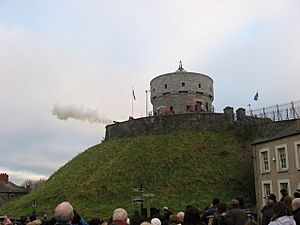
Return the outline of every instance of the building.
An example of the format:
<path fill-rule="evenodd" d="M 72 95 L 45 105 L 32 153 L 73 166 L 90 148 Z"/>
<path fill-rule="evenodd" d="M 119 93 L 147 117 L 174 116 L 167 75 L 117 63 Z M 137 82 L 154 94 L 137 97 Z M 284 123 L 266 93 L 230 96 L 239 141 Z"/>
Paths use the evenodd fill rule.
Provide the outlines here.
<path fill-rule="evenodd" d="M 151 98 L 151 102 L 153 106 L 153 115 L 173 113 L 178 114 L 192 112 L 202 112 L 200 111 L 213 112 L 213 107 L 212 103 L 214 99 L 214 93 L 213 80 L 209 76 L 202 74 L 193 72 L 189 72 L 183 69 L 181 61 L 180 62 L 178 70 L 172 73 L 163 74 L 158 76 L 151 80 L 150 85 Z"/>
<path fill-rule="evenodd" d="M 281 197 L 280 190 L 284 188 L 286 189 L 291 197 L 295 191 L 300 188 L 300 121 L 296 119 L 293 125 L 274 136 L 270 138 L 258 141 L 252 144 L 254 159 L 254 171 L 256 195 L 257 212 L 264 206 L 264 197 L 272 193 L 276 195 L 278 200 Z"/>
<path fill-rule="evenodd" d="M 22 196 L 28 193 L 28 191 L 26 188 L 18 186 L 9 181 L 9 177 L 8 174 L 4 173 L 1 173 L 0 176 L 0 206 L 1 206 L 5 203 L 11 200 Z"/>

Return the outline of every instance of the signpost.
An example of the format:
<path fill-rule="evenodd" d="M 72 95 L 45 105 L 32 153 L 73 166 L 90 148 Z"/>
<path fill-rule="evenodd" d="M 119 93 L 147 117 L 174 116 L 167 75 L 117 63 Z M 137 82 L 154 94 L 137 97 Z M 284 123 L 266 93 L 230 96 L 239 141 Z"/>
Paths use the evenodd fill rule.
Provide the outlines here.
<path fill-rule="evenodd" d="M 144 193 L 144 189 L 142 184 L 141 183 L 140 187 L 137 187 L 131 188 L 132 193 L 133 192 L 138 192 L 139 194 L 139 195 L 134 197 L 132 200 L 132 202 L 136 204 L 140 204 L 140 212 L 142 216 L 143 214 L 142 215 L 143 209 L 143 205 L 144 199 L 142 198 L 147 197 L 154 197 L 155 195 L 151 193 Z"/>

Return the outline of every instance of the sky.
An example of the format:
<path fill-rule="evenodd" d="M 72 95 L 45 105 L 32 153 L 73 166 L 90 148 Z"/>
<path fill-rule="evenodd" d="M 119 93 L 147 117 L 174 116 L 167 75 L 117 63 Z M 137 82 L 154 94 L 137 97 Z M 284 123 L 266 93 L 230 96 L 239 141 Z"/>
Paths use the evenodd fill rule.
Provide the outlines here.
<path fill-rule="evenodd" d="M 132 87 L 137 98 L 133 103 L 133 117 L 144 117 L 146 112 L 146 90 L 150 90 L 150 81 L 158 75 L 176 71 L 181 59 L 185 70 L 206 74 L 214 80 L 215 99 L 213 103 L 217 112 L 221 112 L 227 106 L 247 108 L 250 103 L 252 108 L 256 108 L 300 100 L 299 86 L 300 82 L 300 0 L 191 0 L 187 1 L 179 0 L 46 0 L 0 0 L 0 152 L 1 158 L 0 173 L 8 173 L 11 181 L 20 185 L 24 180 L 46 178 L 77 155 L 92 146 L 101 143 L 105 136 L 105 126 L 112 121 L 125 121 L 132 112 Z M 258 101 L 252 100 L 257 90 L 260 96 Z M 148 107 L 153 106 L 148 101 Z"/>

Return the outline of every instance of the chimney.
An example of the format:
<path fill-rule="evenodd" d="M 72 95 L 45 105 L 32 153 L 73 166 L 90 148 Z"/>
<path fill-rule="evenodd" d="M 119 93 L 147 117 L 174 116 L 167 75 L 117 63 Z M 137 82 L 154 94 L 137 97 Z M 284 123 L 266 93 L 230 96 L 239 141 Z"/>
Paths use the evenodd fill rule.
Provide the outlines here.
<path fill-rule="evenodd" d="M 5 182 L 7 185 L 8 181 L 8 176 L 9 178 L 8 174 L 4 173 L 0 173 L 0 181 Z"/>

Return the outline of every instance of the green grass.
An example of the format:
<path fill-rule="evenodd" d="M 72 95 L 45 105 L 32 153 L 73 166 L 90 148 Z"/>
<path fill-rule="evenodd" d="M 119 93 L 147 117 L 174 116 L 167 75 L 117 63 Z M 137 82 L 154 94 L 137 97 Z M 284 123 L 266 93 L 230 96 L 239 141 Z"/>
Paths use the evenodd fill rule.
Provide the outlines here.
<path fill-rule="evenodd" d="M 219 132 L 179 132 L 161 135 L 151 135 L 117 139 L 106 141 L 90 148 L 77 156 L 62 167 L 47 180 L 44 185 L 32 193 L 9 203 L 0 208 L 0 214 L 7 214 L 13 216 L 29 215 L 32 210 L 31 203 L 34 198 L 37 202 L 37 213 L 41 215 L 46 214 L 52 217 L 55 206 L 62 201 L 69 200 L 76 210 L 86 219 L 96 217 L 107 218 L 116 207 L 124 207 L 130 214 L 139 206 L 132 203 L 132 198 L 137 194 L 131 192 L 131 188 L 143 184 L 146 192 L 155 193 L 154 197 L 145 198 L 144 207 L 159 207 L 168 206 L 174 211 L 183 210 L 187 204 L 193 203 L 201 207 L 209 205 L 213 197 L 218 197 L 223 201 L 227 201 L 234 197 L 243 196 L 248 202 L 253 198 L 254 190 L 251 182 L 252 170 L 248 170 L 252 166 L 250 150 L 245 148 L 247 139 L 242 141 L 231 130 Z"/>

